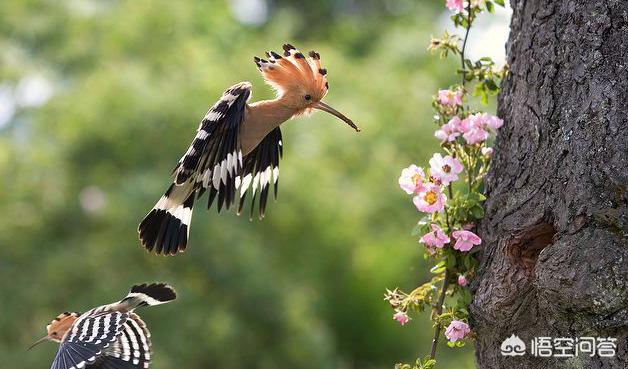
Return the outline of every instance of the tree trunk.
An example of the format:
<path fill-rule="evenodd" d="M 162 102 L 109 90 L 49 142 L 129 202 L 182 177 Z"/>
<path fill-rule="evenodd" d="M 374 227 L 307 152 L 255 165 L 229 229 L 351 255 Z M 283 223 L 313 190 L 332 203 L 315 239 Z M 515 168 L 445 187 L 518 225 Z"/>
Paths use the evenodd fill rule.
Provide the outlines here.
<path fill-rule="evenodd" d="M 628 0 L 593 1 L 577 0 L 510 0 L 514 11 L 507 48 L 510 73 L 503 83 L 497 110 L 505 122 L 498 135 L 493 165 L 486 182 L 486 217 L 477 227 L 484 244 L 478 274 L 472 286 L 476 294 L 471 309 L 471 321 L 477 336 L 476 352 L 478 368 L 628 368 L 628 22 Z M 617 338 L 616 357 L 608 358 L 581 353 L 573 358 L 542 358 L 531 355 L 531 340 L 535 337 L 574 338 L 587 336 Z M 521 338 L 527 346 L 524 356 L 503 356 L 500 351 L 502 341 L 513 334 Z"/>

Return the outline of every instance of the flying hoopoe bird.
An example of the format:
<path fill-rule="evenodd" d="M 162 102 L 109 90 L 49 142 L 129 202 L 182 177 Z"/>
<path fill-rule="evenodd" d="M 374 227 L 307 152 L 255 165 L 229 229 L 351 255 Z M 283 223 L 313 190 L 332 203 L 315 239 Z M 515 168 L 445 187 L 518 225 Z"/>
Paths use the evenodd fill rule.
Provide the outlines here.
<path fill-rule="evenodd" d="M 255 199 L 259 192 L 259 217 L 263 219 L 270 186 L 274 186 L 274 195 L 276 199 L 279 171 L 279 160 L 282 155 L 282 136 L 279 126 L 293 117 L 318 109 L 336 116 L 358 132 L 359 128 L 347 117 L 321 101 L 328 91 L 327 70 L 321 67 L 320 55 L 312 50 L 307 57 L 290 44 L 285 44 L 283 56 L 272 51 L 266 53 L 268 60 L 255 57 L 254 61 L 266 82 L 276 91 L 277 97 L 272 100 L 260 101 L 249 104 L 252 85 L 248 82 L 241 82 L 227 89 L 219 101 L 211 107 L 202 120 L 192 143 L 173 170 L 173 183 L 139 225 L 138 230 L 142 245 L 150 252 L 173 255 L 186 249 L 194 201 L 208 190 L 208 210 L 216 201 L 218 212 L 223 208 L 229 209 L 238 200 L 237 213 L 242 211 L 247 193 L 251 192 L 250 217 L 254 215 Z"/>
<path fill-rule="evenodd" d="M 172 301 L 177 297 L 174 289 L 168 285 L 163 283 L 134 285 L 127 296 L 119 302 L 94 308 L 83 314 L 75 312 L 66 312 L 59 315 L 46 327 L 47 335 L 34 343 L 29 349 L 47 340 L 60 343 L 59 349 L 50 369 L 145 369 L 149 367 L 151 359 L 151 349 L 150 334 L 145 324 L 134 311 L 137 307 L 158 305 Z"/>

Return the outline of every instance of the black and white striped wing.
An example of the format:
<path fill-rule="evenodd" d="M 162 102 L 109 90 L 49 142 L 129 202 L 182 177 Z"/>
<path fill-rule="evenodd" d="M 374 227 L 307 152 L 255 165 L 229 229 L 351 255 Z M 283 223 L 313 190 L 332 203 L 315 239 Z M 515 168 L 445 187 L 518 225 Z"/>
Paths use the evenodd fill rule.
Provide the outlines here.
<path fill-rule="evenodd" d="M 150 334 L 145 324 L 138 315 L 131 313 L 126 321 L 123 329 L 117 340 L 113 344 L 107 351 L 105 356 L 99 362 L 95 364 L 95 368 L 101 368 L 105 369 L 114 368 L 118 368 L 114 365 L 127 365 L 122 368 L 143 369 L 148 369 L 151 361 L 151 349 Z"/>
<path fill-rule="evenodd" d="M 270 186 L 274 186 L 274 197 L 277 198 L 279 171 L 279 162 L 283 152 L 283 145 L 281 132 L 278 126 L 266 136 L 257 147 L 244 158 L 241 180 L 238 178 L 240 193 L 240 200 L 238 208 L 238 214 L 242 209 L 248 192 L 251 192 L 251 199 L 250 218 L 253 217 L 257 192 L 259 192 L 259 205 L 258 210 L 260 219 L 264 217 Z"/>
<path fill-rule="evenodd" d="M 142 245 L 151 252 L 173 255 L 184 250 L 186 250 L 194 201 L 209 189 L 208 209 L 214 200 L 218 196 L 218 211 L 224 206 L 228 208 L 235 200 L 235 180 L 242 168 L 242 155 L 240 141 L 240 130 L 245 117 L 246 105 L 251 93 L 251 83 L 243 82 L 228 88 L 219 101 L 211 107 L 201 122 L 192 143 L 173 171 L 174 182 L 138 226 L 138 232 Z"/>
<path fill-rule="evenodd" d="M 251 94 L 251 84 L 247 82 L 242 82 L 227 89 L 219 101 L 211 107 L 201 122 L 195 138 L 175 169 L 175 185 L 181 185 L 190 180 L 194 181 L 195 188 L 199 190 L 199 195 L 208 189 L 210 198 L 208 205 L 209 209 L 217 195 L 219 212 L 222 207 L 229 208 L 235 198 L 235 179 L 241 170 L 242 166 L 242 154 L 240 146 L 240 129 L 244 120 L 246 104 Z"/>
<path fill-rule="evenodd" d="M 50 369 L 81 369 L 95 362 L 98 358 L 102 356 L 107 348 L 116 341 L 118 336 L 122 331 L 129 314 L 116 311 L 104 311 L 99 308 L 90 311 L 84 314 L 76 320 L 60 345 L 59 349 Z"/>
<path fill-rule="evenodd" d="M 121 359 L 109 356 L 103 356 L 87 368 L 91 369 L 137 369 L 137 367 L 131 363 L 127 361 L 121 360 Z"/>
<path fill-rule="evenodd" d="M 97 360 L 100 356 L 102 351 L 97 345 L 89 344 L 61 343 L 57 354 L 52 364 L 51 369 L 79 369 L 84 368 Z"/>

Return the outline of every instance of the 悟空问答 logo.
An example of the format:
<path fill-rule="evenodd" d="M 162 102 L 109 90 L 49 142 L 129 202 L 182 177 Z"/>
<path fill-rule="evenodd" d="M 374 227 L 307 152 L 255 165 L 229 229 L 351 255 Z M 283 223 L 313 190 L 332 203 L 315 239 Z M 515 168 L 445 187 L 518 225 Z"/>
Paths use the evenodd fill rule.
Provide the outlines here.
<path fill-rule="evenodd" d="M 504 356 L 520 356 L 525 355 L 526 351 L 526 346 L 524 342 L 516 335 L 512 334 L 511 336 L 505 339 L 502 343 L 500 347 L 501 353 Z"/>

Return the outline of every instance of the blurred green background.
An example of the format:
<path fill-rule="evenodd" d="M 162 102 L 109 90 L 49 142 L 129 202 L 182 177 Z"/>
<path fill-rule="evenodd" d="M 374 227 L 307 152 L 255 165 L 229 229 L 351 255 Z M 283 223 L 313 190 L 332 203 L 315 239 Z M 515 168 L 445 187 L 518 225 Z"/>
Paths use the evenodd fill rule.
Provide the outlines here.
<path fill-rule="evenodd" d="M 392 310 L 382 299 L 385 288 L 401 287 L 408 290 L 428 278 L 420 246 L 409 234 L 418 216 L 409 198 L 399 190 L 396 181 L 402 166 L 425 162 L 438 145 L 432 134 L 430 99 L 438 88 L 457 82 L 454 60 L 444 61 L 425 51 L 431 35 L 441 34 L 445 17 L 444 1 L 286 1 L 243 0 L 231 1 L 5 0 L 0 3 L 0 209 L 0 355 L 4 368 L 47 368 L 58 347 L 51 342 L 27 353 L 24 348 L 45 333 L 44 327 L 61 311 L 81 311 L 122 298 L 134 282 L 167 281 L 177 288 L 181 298 L 175 303 L 140 311 L 153 333 L 154 369 L 175 368 L 392 368 L 397 361 L 411 361 L 428 351 L 432 332 L 428 319 L 415 318 L 403 328 L 392 320 Z M 269 49 L 280 51 L 282 43 L 289 42 L 304 50 L 318 50 L 329 72 L 330 92 L 325 101 L 347 114 L 364 129 L 359 135 L 331 116 L 320 113 L 288 122 L 283 129 L 285 147 L 278 202 L 269 205 L 267 217 L 262 222 L 196 207 L 188 251 L 174 258 L 149 256 L 137 243 L 136 225 L 167 188 L 171 170 L 193 137 L 200 118 L 228 86 L 246 79 L 254 84 L 253 100 L 272 97 L 251 59 Z M 439 355 L 443 368 L 473 368 L 472 349 L 454 350 L 443 345 Z"/>

